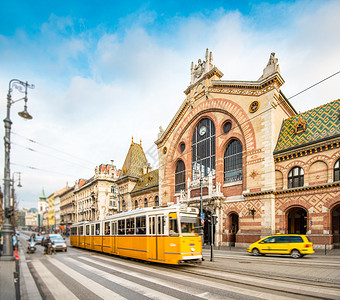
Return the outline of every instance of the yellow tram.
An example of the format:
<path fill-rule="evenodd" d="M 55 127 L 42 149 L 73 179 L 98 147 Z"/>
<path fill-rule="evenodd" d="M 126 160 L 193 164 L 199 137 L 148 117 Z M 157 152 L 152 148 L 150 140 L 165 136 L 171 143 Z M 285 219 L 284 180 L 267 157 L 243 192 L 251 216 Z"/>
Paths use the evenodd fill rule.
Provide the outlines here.
<path fill-rule="evenodd" d="M 76 223 L 71 226 L 71 231 L 70 242 L 72 246 L 103 252 L 115 255 L 168 264 L 197 263 L 202 261 L 202 246 L 201 237 L 198 235 L 199 227 L 198 209 L 181 204 L 171 206 L 152 208 L 141 208 L 121 213 L 107 217 L 103 220 Z"/>

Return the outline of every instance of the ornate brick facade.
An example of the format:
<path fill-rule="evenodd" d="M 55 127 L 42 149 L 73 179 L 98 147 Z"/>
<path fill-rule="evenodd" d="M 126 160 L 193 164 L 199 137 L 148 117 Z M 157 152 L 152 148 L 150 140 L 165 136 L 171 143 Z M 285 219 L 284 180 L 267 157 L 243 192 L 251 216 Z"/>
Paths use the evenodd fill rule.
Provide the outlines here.
<path fill-rule="evenodd" d="M 191 67 L 192 76 L 190 86 L 184 91 L 187 97 L 165 131 L 161 130 L 157 141 L 159 160 L 159 189 L 160 201 L 165 204 L 175 202 L 186 201 L 193 206 L 199 206 L 201 196 L 205 215 L 217 214 L 219 221 L 215 228 L 215 245 L 224 246 L 234 245 L 245 246 L 265 235 L 291 232 L 308 234 L 317 247 L 332 246 L 339 244 L 339 217 L 340 211 L 339 182 L 335 174 L 335 164 L 339 161 L 340 153 L 339 145 L 340 137 L 339 100 L 333 102 L 302 114 L 297 114 L 280 89 L 284 81 L 281 76 L 277 60 L 273 52 L 261 77 L 256 81 L 221 81 L 222 72 L 212 65 L 212 57 L 207 50 L 206 59 Z M 196 175 L 197 169 L 205 177 L 202 181 L 202 196 L 200 190 L 200 182 Z M 178 171 L 178 165 L 184 166 L 184 170 Z M 207 129 L 204 122 L 213 126 Z M 179 192 L 178 186 L 184 187 Z"/>

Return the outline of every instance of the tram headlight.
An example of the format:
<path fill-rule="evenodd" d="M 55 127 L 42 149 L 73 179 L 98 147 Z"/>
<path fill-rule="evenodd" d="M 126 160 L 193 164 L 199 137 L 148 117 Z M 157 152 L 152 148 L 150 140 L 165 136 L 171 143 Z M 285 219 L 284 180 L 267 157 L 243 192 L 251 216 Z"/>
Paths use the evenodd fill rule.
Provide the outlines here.
<path fill-rule="evenodd" d="M 195 248 L 191 248 L 191 251 L 194 252 L 195 250 Z"/>

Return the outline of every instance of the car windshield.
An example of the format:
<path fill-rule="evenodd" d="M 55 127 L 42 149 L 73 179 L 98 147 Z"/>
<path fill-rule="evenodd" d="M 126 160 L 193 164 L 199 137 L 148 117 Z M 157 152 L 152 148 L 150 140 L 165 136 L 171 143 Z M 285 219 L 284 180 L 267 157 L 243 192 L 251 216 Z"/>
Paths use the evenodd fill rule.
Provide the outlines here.
<path fill-rule="evenodd" d="M 64 242 L 63 238 L 59 236 L 51 236 L 50 238 L 53 242 L 57 241 L 58 242 Z"/>
<path fill-rule="evenodd" d="M 42 240 L 43 237 L 42 236 L 39 236 L 35 237 L 35 240 Z"/>

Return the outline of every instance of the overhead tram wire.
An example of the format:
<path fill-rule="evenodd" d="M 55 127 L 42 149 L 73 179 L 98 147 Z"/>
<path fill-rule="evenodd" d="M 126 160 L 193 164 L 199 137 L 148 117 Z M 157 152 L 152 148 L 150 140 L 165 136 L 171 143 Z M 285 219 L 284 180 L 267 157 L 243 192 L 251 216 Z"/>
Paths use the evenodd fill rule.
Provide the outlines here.
<path fill-rule="evenodd" d="M 325 81 L 336 75 L 340 73 L 340 71 L 337 72 L 322 80 L 303 90 L 296 94 L 288 98 L 287 99 L 289 100 L 295 97 L 308 90 Z"/>
<path fill-rule="evenodd" d="M 97 164 L 95 163 L 87 160 L 74 155 L 61 150 L 53 147 L 48 146 L 42 143 L 38 142 L 34 140 L 21 135 L 14 132 L 11 133 L 13 134 L 27 140 L 28 141 L 32 143 L 37 144 L 39 145 L 55 151 L 66 155 L 76 159 L 80 161 L 82 161 L 92 165 L 92 166 Z"/>
<path fill-rule="evenodd" d="M 39 153 L 47 156 L 52 157 L 59 160 L 64 161 L 72 165 L 87 169 L 89 169 L 89 168 L 71 161 L 65 160 L 67 159 L 60 158 L 56 156 L 46 153 L 43 152 L 35 149 L 18 144 L 14 142 L 12 142 L 12 144 L 23 148 L 29 150 L 29 151 Z"/>

